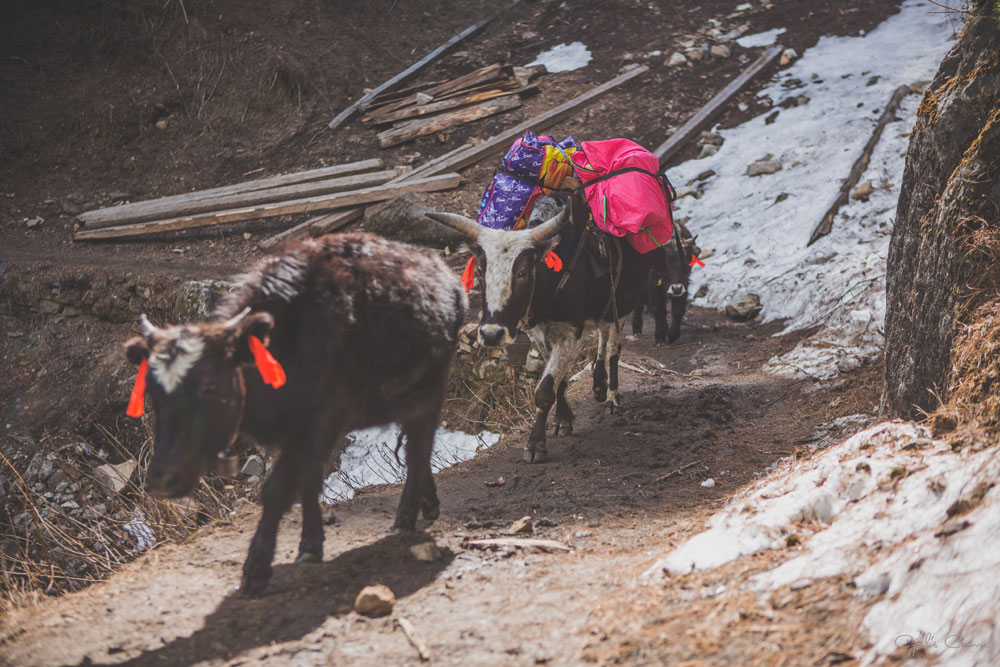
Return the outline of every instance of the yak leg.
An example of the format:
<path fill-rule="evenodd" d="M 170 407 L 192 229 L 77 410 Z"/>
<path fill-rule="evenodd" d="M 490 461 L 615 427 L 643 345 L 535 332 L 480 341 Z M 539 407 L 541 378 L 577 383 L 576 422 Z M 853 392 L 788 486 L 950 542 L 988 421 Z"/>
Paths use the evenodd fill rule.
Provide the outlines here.
<path fill-rule="evenodd" d="M 266 589 L 272 574 L 271 564 L 273 559 L 278 526 L 281 518 L 291 505 L 296 495 L 296 482 L 299 476 L 299 462 L 296 457 L 284 452 L 275 465 L 273 470 L 264 483 L 261 492 L 261 499 L 263 506 L 262 515 L 251 543 L 247 558 L 244 564 L 240 590 L 247 596 L 254 597 L 263 593 Z"/>
<path fill-rule="evenodd" d="M 323 468 L 318 465 L 302 465 L 300 473 L 300 483 L 302 510 L 302 527 L 298 553 L 296 562 L 321 562 L 323 555 L 324 532 L 321 511 L 319 501 L 319 496 L 323 486 Z"/>
<path fill-rule="evenodd" d="M 651 272 L 651 279 L 646 291 L 639 300 L 634 309 L 632 315 L 631 331 L 634 336 L 641 335 L 643 330 L 643 315 L 645 307 L 651 296 L 653 281 Z"/>
<path fill-rule="evenodd" d="M 690 253 L 686 253 L 680 248 L 676 241 L 669 245 L 669 249 L 666 254 L 670 271 L 670 284 L 666 291 L 671 303 L 671 321 L 668 333 L 665 342 L 674 343 L 680 335 L 680 327 L 686 308 L 690 275 Z M 660 336 L 660 322 L 657 326 L 657 342 L 662 343 Z M 665 314 L 664 316 L 664 329 L 665 327 Z M 678 229 L 676 233 L 682 233 Z"/>
<path fill-rule="evenodd" d="M 666 343 L 668 335 L 667 314 L 667 309 L 666 298 L 663 285 L 664 277 L 661 275 L 651 280 L 650 302 L 650 309 L 654 319 L 655 325 L 655 341 L 657 345 L 662 345 Z"/>
<path fill-rule="evenodd" d="M 543 463 L 547 456 L 545 429 L 548 413 L 557 400 L 556 389 L 561 386 L 563 393 L 572 365 L 579 356 L 582 340 L 582 332 L 571 327 L 547 332 L 546 337 L 551 344 L 551 351 L 541 380 L 535 390 L 536 417 L 527 446 L 524 451 L 523 460 L 528 463 Z"/>
<path fill-rule="evenodd" d="M 407 474 L 394 525 L 394 531 L 411 531 L 415 528 L 418 511 L 422 510 L 425 519 L 434 520 L 439 516 L 439 503 L 432 474 L 430 460 L 437 423 L 437 410 L 432 418 L 426 418 L 408 422 L 402 425 L 402 431 L 406 439 L 406 460 Z"/>
<path fill-rule="evenodd" d="M 607 373 L 605 363 L 608 339 L 608 323 L 598 323 L 598 344 L 592 367 L 593 383 L 593 392 L 595 400 L 599 403 L 604 403 L 607 398 Z"/>
<path fill-rule="evenodd" d="M 668 343 L 673 343 L 679 338 L 681 325 L 686 309 L 688 298 L 687 291 L 683 295 L 679 296 L 671 297 L 670 302 L 671 320 L 669 332 L 667 339 Z"/>
<path fill-rule="evenodd" d="M 574 415 L 565 397 L 567 385 L 567 380 L 563 380 L 559 385 L 556 394 L 555 417 L 556 422 L 553 434 L 554 436 L 565 435 L 572 435 L 573 429 Z"/>
<path fill-rule="evenodd" d="M 622 346 L 621 329 L 624 325 L 625 317 L 618 321 L 618 326 L 610 329 L 607 350 L 608 354 L 609 384 L 607 404 L 612 415 L 619 406 L 618 379 L 618 367 Z"/>

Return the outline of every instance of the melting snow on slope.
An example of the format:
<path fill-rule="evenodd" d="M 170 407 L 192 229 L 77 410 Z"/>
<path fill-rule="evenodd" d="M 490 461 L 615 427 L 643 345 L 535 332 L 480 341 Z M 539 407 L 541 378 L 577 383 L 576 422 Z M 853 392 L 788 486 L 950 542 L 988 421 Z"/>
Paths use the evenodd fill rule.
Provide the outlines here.
<path fill-rule="evenodd" d="M 669 173 L 676 186 L 698 187 L 701 198 L 683 197 L 676 208 L 699 236 L 699 245 L 716 253 L 692 278 L 710 288 L 704 304 L 721 308 L 738 292 L 759 294 L 766 320 L 784 320 L 785 331 L 821 327 L 790 354 L 770 361 L 772 371 L 828 378 L 880 352 L 884 317 L 886 253 L 918 96 L 906 97 L 895 121 L 888 124 L 860 183 L 870 179 L 875 188 L 866 201 L 850 201 L 835 218 L 832 232 L 807 249 L 806 243 L 868 139 L 894 88 L 931 80 L 949 46 L 954 18 L 921 1 L 907 0 L 898 13 L 864 37 L 824 37 L 760 94 L 773 100 L 777 117 L 768 125 L 765 115 L 721 133 L 725 140 L 717 155 L 679 165 Z M 909 643 L 950 664 L 1000 664 L 1000 510 L 1000 494 L 993 486 L 1000 475 L 1000 459 L 993 450 L 953 452 L 948 443 L 930 438 L 926 430 L 911 423 L 891 422 L 872 427 L 803 461 L 788 461 L 744 491 L 710 521 L 706 531 L 690 539 L 647 570 L 647 575 L 708 569 L 755 552 L 785 548 L 789 535 L 798 534 L 801 544 L 788 560 L 751 578 L 743 585 L 763 592 L 804 580 L 835 576 L 850 576 L 860 595 L 876 597 L 863 622 L 873 645 L 860 660 L 867 665 Z M 769 155 L 781 163 L 780 172 L 750 178 L 746 167 Z M 809 103 L 779 108 L 781 101 L 806 96 Z M 696 177 L 710 170 L 715 173 L 699 182 Z"/>
<path fill-rule="evenodd" d="M 895 88 L 930 80 L 948 47 L 954 27 L 948 14 L 933 11 L 928 2 L 909 0 L 899 12 L 864 37 L 824 37 L 758 95 L 772 99 L 775 109 L 733 129 L 719 131 L 725 141 L 716 155 L 680 164 L 668 174 L 681 191 L 685 186 L 698 188 L 700 197 L 686 196 L 677 201 L 676 215 L 688 219 L 701 247 L 715 251 L 704 269 L 695 269 L 693 289 L 703 282 L 710 290 L 697 304 L 721 308 L 738 293 L 749 292 L 760 296 L 765 321 L 784 320 L 786 332 L 824 325 L 823 329 L 785 357 L 772 360 L 771 371 L 827 379 L 876 355 L 881 348 L 884 317 L 885 262 L 909 135 L 920 96 L 905 97 L 896 121 L 888 124 L 860 183 L 870 179 L 875 189 L 866 201 L 850 201 L 835 218 L 832 233 L 806 248 L 812 231 L 836 197 L 841 183 L 862 151 Z M 781 163 L 781 171 L 748 178 L 748 165 L 769 156 Z M 807 97 L 809 103 L 781 108 L 782 101 Z M 709 171 L 715 173 L 700 182 L 696 177 Z"/>
<path fill-rule="evenodd" d="M 567 44 L 560 44 L 538 55 L 536 59 L 526 65 L 528 67 L 541 64 L 545 66 L 547 72 L 552 73 L 577 70 L 584 67 L 590 63 L 592 55 L 588 48 L 581 42 L 574 42 Z"/>
<path fill-rule="evenodd" d="M 744 555 L 784 547 L 790 534 L 800 535 L 803 545 L 795 557 L 750 579 L 750 589 L 770 590 L 805 579 L 850 575 L 861 595 L 885 595 L 870 609 L 864 621 L 874 644 L 869 660 L 896 649 L 897 637 L 938 637 L 939 645 L 930 652 L 950 651 L 949 637 L 988 651 L 948 652 L 949 664 L 997 664 L 1000 659 L 1000 551 L 994 548 L 1000 537 L 1000 494 L 989 490 L 1000 473 L 1000 460 L 992 450 L 955 454 L 947 442 L 931 439 L 926 428 L 897 421 L 873 426 L 808 460 L 787 464 L 741 493 L 709 522 L 708 530 L 692 538 L 647 570 L 647 576 L 664 571 L 681 573 L 712 568 Z M 974 506 L 977 498 L 983 502 L 967 513 L 950 517 L 961 499 Z"/>
<path fill-rule="evenodd" d="M 394 453 L 399 433 L 398 425 L 362 429 L 347 435 L 347 446 L 341 456 L 339 471 L 332 474 L 325 480 L 320 500 L 331 503 L 352 499 L 357 489 L 372 485 L 401 483 L 405 478 L 405 445 L 400 451 L 401 465 L 397 464 Z M 439 428 L 436 432 L 431 464 L 435 473 L 443 469 L 472 458 L 480 451 L 497 443 L 501 435 L 485 431 L 475 435 Z"/>
<path fill-rule="evenodd" d="M 770 30 L 741 37 L 736 39 L 736 43 L 743 48 L 750 48 L 774 45 L 778 37 L 786 32 L 786 28 L 776 28 Z"/>

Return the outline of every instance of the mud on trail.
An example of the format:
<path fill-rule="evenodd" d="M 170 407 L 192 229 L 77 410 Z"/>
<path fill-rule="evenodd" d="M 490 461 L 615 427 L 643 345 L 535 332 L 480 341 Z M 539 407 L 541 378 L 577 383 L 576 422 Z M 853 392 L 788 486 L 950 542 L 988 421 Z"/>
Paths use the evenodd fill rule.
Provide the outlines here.
<path fill-rule="evenodd" d="M 807 592 L 828 594 L 777 623 L 770 604 L 771 638 L 763 643 L 760 624 L 752 619 L 754 600 L 741 601 L 719 617 L 719 587 L 738 573 L 784 557 L 782 552 L 746 558 L 711 574 L 671 578 L 665 583 L 643 584 L 639 575 L 672 545 L 691 533 L 734 492 L 782 456 L 809 456 L 809 447 L 841 434 L 823 425 L 841 414 L 871 414 L 877 409 L 876 369 L 870 368 L 816 391 L 812 383 L 762 373 L 759 366 L 797 341 L 771 337 L 776 327 L 730 323 L 713 311 L 692 308 L 678 344 L 656 348 L 648 335 L 626 343 L 623 361 L 636 370 L 622 369 L 622 412 L 611 416 L 592 400 L 588 372 L 570 386 L 569 397 L 578 417 L 574 434 L 550 440 L 551 462 L 525 465 L 519 455 L 528 430 L 509 434 L 490 451 L 438 474 L 442 518 L 413 535 L 389 535 L 399 488 L 383 487 L 362 491 L 354 500 L 327 509 L 326 558 L 321 564 L 294 564 L 299 517 L 296 509 L 282 523 L 273 581 L 265 597 L 245 600 L 237 591 L 241 564 L 259 511 L 246 507 L 230 522 L 209 527 L 187 543 L 158 548 L 103 584 L 11 614 L 0 642 L 0 654 L 11 664 L 252 664 L 408 664 L 420 659 L 392 618 L 368 619 L 353 612 L 353 601 L 362 586 L 385 583 L 398 598 L 394 614 L 410 619 L 437 664 L 575 664 L 586 661 L 640 664 L 697 659 L 723 664 L 734 659 L 775 659 L 776 633 L 813 641 L 794 660 L 824 657 L 834 636 L 837 650 L 850 654 L 852 613 L 838 614 L 817 627 L 814 613 L 824 604 L 862 605 L 847 596 L 839 582 L 817 583 Z M 532 516 L 535 536 L 561 541 L 571 552 L 477 551 L 465 544 L 468 539 L 500 536 L 521 516 Z M 445 554 L 438 562 L 416 562 L 407 547 L 433 538 Z M 499 487 L 485 485 L 500 476 L 507 482 Z M 714 489 L 700 485 L 707 477 L 715 479 Z"/>

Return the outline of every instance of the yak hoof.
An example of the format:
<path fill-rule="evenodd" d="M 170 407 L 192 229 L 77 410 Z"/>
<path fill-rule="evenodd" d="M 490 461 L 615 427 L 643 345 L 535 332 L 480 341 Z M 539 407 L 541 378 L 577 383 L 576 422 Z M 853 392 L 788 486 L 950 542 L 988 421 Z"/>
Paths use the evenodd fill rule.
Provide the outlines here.
<path fill-rule="evenodd" d="M 573 431 L 573 424 L 564 422 L 560 423 L 557 422 L 554 426 L 552 435 L 555 437 L 572 435 Z"/>
<path fill-rule="evenodd" d="M 322 554 L 309 551 L 303 551 L 299 553 L 295 563 L 317 563 L 322 562 Z"/>
<path fill-rule="evenodd" d="M 545 462 L 547 457 L 547 451 L 543 445 L 533 444 L 524 449 L 522 459 L 526 463 L 533 464 Z"/>
<path fill-rule="evenodd" d="M 440 516 L 440 505 L 436 503 L 432 505 L 426 505 L 422 507 L 422 515 L 424 519 L 430 522 L 437 520 Z"/>
<path fill-rule="evenodd" d="M 271 576 L 270 571 L 265 574 L 261 573 L 251 574 L 244 574 L 241 581 L 240 591 L 243 596 L 250 598 L 254 598 L 262 596 L 268 587 Z"/>

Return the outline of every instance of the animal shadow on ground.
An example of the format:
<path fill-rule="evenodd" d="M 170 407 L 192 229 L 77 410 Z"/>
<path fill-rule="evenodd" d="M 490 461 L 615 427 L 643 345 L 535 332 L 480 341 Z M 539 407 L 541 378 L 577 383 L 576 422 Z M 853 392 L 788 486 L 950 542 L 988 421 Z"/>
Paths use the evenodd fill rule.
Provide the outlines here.
<path fill-rule="evenodd" d="M 408 550 L 411 545 L 432 540 L 425 532 L 390 535 L 368 545 L 346 551 L 331 560 L 313 564 L 280 564 L 274 566 L 274 574 L 267 592 L 262 598 L 248 599 L 235 590 L 229 594 L 205 620 L 203 627 L 188 637 L 179 637 L 157 649 L 146 651 L 130 660 L 113 664 L 139 666 L 188 664 L 215 659 L 228 659 L 253 648 L 300 639 L 321 625 L 328 617 L 344 615 L 352 611 L 356 597 L 362 588 L 373 583 L 386 584 L 399 599 L 408 596 L 429 584 L 448 566 L 454 555 L 442 548 L 443 558 L 431 563 L 416 561 Z M 82 665 L 94 665 L 89 659 L 84 659 Z"/>

